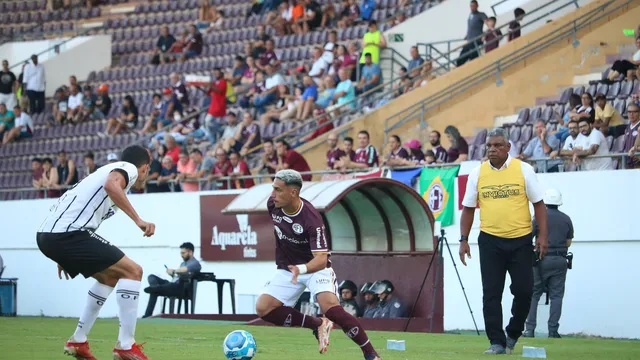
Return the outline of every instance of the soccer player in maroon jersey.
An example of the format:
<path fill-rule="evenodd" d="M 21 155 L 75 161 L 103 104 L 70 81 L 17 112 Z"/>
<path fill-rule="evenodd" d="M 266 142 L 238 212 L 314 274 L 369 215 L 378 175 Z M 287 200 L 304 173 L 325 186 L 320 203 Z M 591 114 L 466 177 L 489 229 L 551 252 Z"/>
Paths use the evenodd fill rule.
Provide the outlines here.
<path fill-rule="evenodd" d="M 367 335 L 357 319 L 345 311 L 340 304 L 338 294 L 338 284 L 335 273 L 331 267 L 330 254 L 323 219 L 311 203 L 299 196 L 303 181 L 299 172 L 287 168 L 278 172 L 273 183 L 273 191 L 267 205 L 273 221 L 276 238 L 276 259 L 277 271 L 272 279 L 265 287 L 256 304 L 256 312 L 262 319 L 275 325 L 288 327 L 292 326 L 312 329 L 318 338 L 320 353 L 326 353 L 329 343 L 329 335 L 334 323 L 338 324 L 348 336 L 362 349 L 365 360 L 380 360 Z M 325 318 L 307 316 L 292 308 L 307 287 L 320 306 Z"/>

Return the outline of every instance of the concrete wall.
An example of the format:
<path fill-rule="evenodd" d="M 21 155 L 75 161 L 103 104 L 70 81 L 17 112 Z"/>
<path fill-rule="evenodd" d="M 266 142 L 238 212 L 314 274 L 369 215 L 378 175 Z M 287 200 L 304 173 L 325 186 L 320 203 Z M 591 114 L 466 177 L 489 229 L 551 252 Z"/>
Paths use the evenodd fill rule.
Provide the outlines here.
<path fill-rule="evenodd" d="M 95 36 L 84 36 L 76 37 L 66 43 L 67 38 L 60 38 L 52 40 L 46 40 L 8 43 L 0 46 L 0 58 L 8 60 L 12 71 L 18 76 L 21 71 L 23 62 L 29 59 L 31 55 L 40 53 L 59 44 L 58 50 L 51 49 L 39 56 L 39 62 L 45 66 L 46 82 L 45 96 L 52 96 L 57 88 L 64 84 L 68 84 L 68 77 L 75 74 L 80 82 L 87 79 L 90 72 L 106 68 L 111 65 L 111 35 L 97 35 Z"/>
<path fill-rule="evenodd" d="M 575 254 L 574 269 L 569 271 L 560 332 L 565 333 L 585 333 L 603 336 L 640 338 L 640 331 L 635 321 L 630 321 L 629 309 L 634 309 L 640 290 L 628 277 L 637 272 L 632 256 L 640 251 L 640 237 L 637 230 L 635 204 L 640 203 L 640 195 L 634 189 L 640 174 L 640 170 L 545 174 L 537 176 L 545 188 L 554 187 L 562 191 L 565 205 L 560 208 L 574 219 L 575 237 L 571 251 Z M 7 267 L 4 277 L 19 277 L 18 309 L 19 315 L 78 316 L 83 306 L 87 289 L 94 281 L 80 278 L 70 281 L 58 280 L 55 265 L 40 253 L 35 242 L 35 231 L 55 200 L 31 200 L 24 201 L 0 202 L 0 219 L 5 219 L 0 245 L 0 252 Z M 132 222 L 121 212 L 103 224 L 97 232 L 119 247 L 144 268 L 146 275 L 163 273 L 165 264 L 171 268 L 180 262 L 178 245 L 186 240 L 196 244 L 196 258 L 200 253 L 200 202 L 198 193 L 133 195 L 129 198 L 143 218 L 157 223 L 157 234 L 151 238 L 144 238 Z M 236 278 L 239 313 L 253 313 L 253 302 L 276 268 L 272 262 L 230 262 L 221 260 L 203 263 L 203 271 L 214 271 L 220 278 Z M 444 290 L 444 329 L 472 329 L 473 325 L 450 258 L 445 253 Z M 483 329 L 481 286 L 477 248 L 478 220 L 477 215 L 470 240 L 473 257 L 466 267 L 457 265 L 479 327 Z M 213 284 L 204 284 L 198 289 L 197 313 L 217 313 L 215 292 Z M 457 255 L 459 233 L 457 223 L 460 213 L 456 210 L 456 224 L 445 228 L 452 251 Z M 111 317 L 117 314 L 116 302 L 108 299 L 100 316 Z M 548 307 L 540 305 L 539 318 L 540 330 L 544 332 Z M 505 319 L 509 313 L 511 298 L 507 283 L 503 300 Z M 144 311 L 148 297 L 142 294 L 139 311 Z M 225 313 L 231 312 L 228 296 L 225 290 Z M 474 164 L 466 163 L 460 174 L 468 173 Z"/>

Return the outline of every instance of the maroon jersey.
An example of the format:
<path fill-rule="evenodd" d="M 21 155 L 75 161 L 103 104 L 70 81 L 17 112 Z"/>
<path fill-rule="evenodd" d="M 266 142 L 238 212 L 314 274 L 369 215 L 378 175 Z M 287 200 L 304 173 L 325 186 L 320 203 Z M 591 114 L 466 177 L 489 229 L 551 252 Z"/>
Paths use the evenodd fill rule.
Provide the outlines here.
<path fill-rule="evenodd" d="M 243 145 L 248 145 L 249 148 L 253 148 L 261 143 L 260 130 L 259 126 L 257 122 L 252 122 L 249 126 L 244 126 L 241 132 L 241 141 Z M 246 144 L 249 138 L 252 134 L 256 134 L 251 144 Z"/>
<path fill-rule="evenodd" d="M 358 148 L 355 153 L 354 161 L 357 163 L 367 164 L 370 167 L 378 166 L 378 154 L 376 149 L 373 145 L 369 145 L 364 148 Z"/>
<path fill-rule="evenodd" d="M 389 159 L 408 159 L 409 157 L 409 155 L 405 149 L 401 147 L 395 152 L 392 151 L 389 155 Z"/>
<path fill-rule="evenodd" d="M 346 156 L 346 153 L 338 147 L 335 147 L 334 149 L 328 150 L 326 155 L 328 168 L 333 169 L 335 161 L 339 160 L 341 157 Z"/>
<path fill-rule="evenodd" d="M 288 215 L 281 208 L 276 208 L 273 198 L 269 198 L 267 205 L 274 225 L 276 241 L 276 264 L 278 269 L 288 270 L 288 265 L 294 265 L 305 264 L 313 259 L 313 253 L 317 253 L 321 252 L 325 253 L 329 252 L 329 240 L 326 235 L 324 223 L 320 213 L 315 209 L 311 203 L 301 197 L 302 205 L 299 211 L 293 215 Z M 330 260 L 328 260 L 327 267 L 331 266 Z"/>

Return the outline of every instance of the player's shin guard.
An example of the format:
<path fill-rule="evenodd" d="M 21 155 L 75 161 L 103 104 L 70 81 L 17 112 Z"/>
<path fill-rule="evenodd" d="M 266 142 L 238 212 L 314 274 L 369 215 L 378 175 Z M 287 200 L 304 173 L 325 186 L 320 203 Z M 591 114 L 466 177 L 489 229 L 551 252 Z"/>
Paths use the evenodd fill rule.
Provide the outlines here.
<path fill-rule="evenodd" d="M 119 348 L 125 350 L 129 350 L 135 342 L 134 338 L 136 326 L 139 297 L 139 290 L 141 285 L 140 281 L 128 279 L 120 279 L 117 284 L 116 294 L 119 311 L 120 329 L 118 339 L 120 345 Z"/>
<path fill-rule="evenodd" d="M 262 317 L 262 319 L 275 325 L 289 327 L 302 327 L 310 329 L 316 329 L 322 324 L 322 320 L 315 317 L 305 315 L 293 308 L 285 306 L 282 306 L 275 309 L 266 315 Z"/>
<path fill-rule="evenodd" d="M 87 341 L 87 337 L 98 316 L 100 311 L 106 300 L 113 290 L 112 287 L 96 282 L 90 289 L 88 293 L 87 303 L 79 320 L 74 334 L 71 340 L 76 343 L 83 343 Z"/>
<path fill-rule="evenodd" d="M 347 336 L 354 342 L 359 345 L 365 355 L 368 354 L 374 354 L 376 353 L 365 331 L 362 327 L 357 319 L 348 313 L 340 306 L 335 306 L 326 311 L 325 316 L 330 320 L 341 327 Z"/>

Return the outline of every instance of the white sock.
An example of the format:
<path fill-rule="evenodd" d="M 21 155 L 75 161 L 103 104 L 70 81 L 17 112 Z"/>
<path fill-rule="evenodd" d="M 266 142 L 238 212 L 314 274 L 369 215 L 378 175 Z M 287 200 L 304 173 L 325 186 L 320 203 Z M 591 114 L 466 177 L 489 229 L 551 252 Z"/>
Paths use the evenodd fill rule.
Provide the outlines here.
<path fill-rule="evenodd" d="M 129 350 L 135 342 L 134 336 L 136 326 L 139 297 L 139 290 L 142 282 L 128 279 L 120 279 L 117 284 L 116 294 L 119 311 L 120 326 L 118 339 L 119 343 L 119 348 L 125 350 Z"/>
<path fill-rule="evenodd" d="M 83 312 L 80 318 L 76 329 L 71 340 L 74 342 L 82 343 L 87 341 L 87 337 L 96 320 L 103 305 L 108 297 L 115 288 L 96 282 L 89 290 L 86 304 Z"/>

